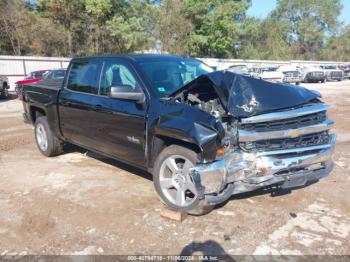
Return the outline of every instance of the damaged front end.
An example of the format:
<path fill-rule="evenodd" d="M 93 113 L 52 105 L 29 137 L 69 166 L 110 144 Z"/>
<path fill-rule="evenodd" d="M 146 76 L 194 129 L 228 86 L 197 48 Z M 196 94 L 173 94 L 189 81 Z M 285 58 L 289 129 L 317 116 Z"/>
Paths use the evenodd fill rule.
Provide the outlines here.
<path fill-rule="evenodd" d="M 220 203 L 232 195 L 251 191 L 268 186 L 279 185 L 283 188 L 288 188 L 302 186 L 311 181 L 315 181 L 329 174 L 333 168 L 332 156 L 335 144 L 335 135 L 330 133 L 333 123 L 330 119 L 319 118 L 319 115 L 324 115 L 328 107 L 323 104 L 313 104 L 298 109 L 263 115 L 259 115 L 259 119 L 253 117 L 244 119 L 240 124 L 239 131 L 239 147 L 229 151 L 220 159 L 212 163 L 197 165 L 192 172 L 192 176 L 197 177 L 196 181 L 201 181 L 197 188 L 209 203 Z M 247 124 L 258 126 L 279 126 L 284 129 L 272 131 L 247 131 Z M 261 120 L 265 122 L 255 122 Z"/>
<path fill-rule="evenodd" d="M 280 84 L 275 84 L 229 73 L 217 72 L 203 77 L 192 82 L 176 94 L 175 98 L 181 98 L 181 102 L 186 102 L 198 107 L 216 117 L 222 124 L 225 130 L 225 134 L 220 142 L 225 153 L 214 161 L 207 163 L 202 163 L 193 168 L 191 172 L 192 179 L 195 183 L 198 195 L 209 203 L 217 204 L 226 200 L 232 195 L 251 191 L 268 186 L 273 186 L 277 185 L 283 188 L 291 188 L 305 185 L 309 182 L 317 180 L 329 174 L 333 168 L 332 156 L 335 144 L 335 136 L 330 130 L 334 123 L 327 116 L 328 106 L 318 100 L 319 94 L 313 92 L 303 88 Z M 215 91 L 221 108 L 217 103 L 210 89 Z"/>

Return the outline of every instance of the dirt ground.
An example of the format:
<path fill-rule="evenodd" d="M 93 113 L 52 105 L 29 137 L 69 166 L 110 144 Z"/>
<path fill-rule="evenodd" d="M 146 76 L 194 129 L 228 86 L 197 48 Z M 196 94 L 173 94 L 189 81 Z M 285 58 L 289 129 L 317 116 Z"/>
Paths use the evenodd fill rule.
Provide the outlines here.
<path fill-rule="evenodd" d="M 22 103 L 16 99 L 0 101 L 0 255 L 17 254 L 147 254 L 151 255 L 170 254 L 241 254 L 346 254 L 350 255 L 350 200 L 349 196 L 350 178 L 350 81 L 322 84 L 311 84 L 306 86 L 321 92 L 325 101 L 331 105 L 330 117 L 337 122 L 335 130 L 338 135 L 335 157 L 336 167 L 333 173 L 319 182 L 291 192 L 262 191 L 236 196 L 207 215 L 200 217 L 189 217 L 182 223 L 170 221 L 161 217 L 159 212 L 162 206 L 156 195 L 149 175 L 119 163 L 75 147 L 69 148 L 67 153 L 55 158 L 46 158 L 39 153 L 34 142 L 33 128 L 22 121 Z"/>

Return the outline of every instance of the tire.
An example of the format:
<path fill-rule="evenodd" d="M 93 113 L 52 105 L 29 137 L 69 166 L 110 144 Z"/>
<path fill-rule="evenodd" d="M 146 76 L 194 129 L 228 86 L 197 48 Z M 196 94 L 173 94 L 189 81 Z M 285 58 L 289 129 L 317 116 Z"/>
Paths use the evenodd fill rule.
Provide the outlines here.
<path fill-rule="evenodd" d="M 166 148 L 160 153 L 155 162 L 153 172 L 153 182 L 157 193 L 163 203 L 173 210 L 182 211 L 192 215 L 203 215 L 210 212 L 214 207 L 214 205 L 208 205 L 204 199 L 199 199 L 196 195 L 194 185 L 191 180 L 188 173 L 188 169 L 192 167 L 199 162 L 198 154 L 187 148 L 176 145 L 171 145 Z"/>
<path fill-rule="evenodd" d="M 34 133 L 35 131 L 35 138 L 37 146 L 39 150 L 43 155 L 47 157 L 51 157 L 56 156 L 63 152 L 63 145 L 61 141 L 54 135 L 49 127 L 46 116 L 41 116 L 36 119 L 35 124 Z"/>
<path fill-rule="evenodd" d="M 9 95 L 8 92 L 8 88 L 6 84 L 3 85 L 3 90 L 1 94 L 1 98 L 6 99 L 7 99 Z"/>

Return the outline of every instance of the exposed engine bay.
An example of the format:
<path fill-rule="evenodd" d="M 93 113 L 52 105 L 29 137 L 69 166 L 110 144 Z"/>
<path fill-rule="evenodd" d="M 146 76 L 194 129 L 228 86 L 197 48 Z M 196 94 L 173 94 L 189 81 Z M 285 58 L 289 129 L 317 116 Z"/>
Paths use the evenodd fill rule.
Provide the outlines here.
<path fill-rule="evenodd" d="M 223 122 L 226 122 L 229 117 L 230 117 L 223 108 L 218 98 L 215 94 L 212 94 L 215 92 L 207 93 L 202 92 L 204 91 L 198 92 L 191 92 L 191 90 L 188 91 L 181 94 L 181 97 L 176 97 L 176 101 L 184 103 L 198 108 L 210 114 L 216 118 L 217 119 Z"/>
<path fill-rule="evenodd" d="M 301 87 L 296 88 L 288 85 L 278 84 L 271 83 L 227 72 L 216 72 L 199 77 L 186 85 L 172 95 L 172 99 L 180 103 L 186 104 L 206 112 L 215 118 L 218 131 L 218 138 L 217 142 L 218 146 L 227 147 L 240 147 L 239 135 L 242 127 L 240 123 L 248 118 L 272 112 L 290 110 L 307 104 L 318 99 L 319 94 Z M 259 123 L 273 126 L 279 124 L 275 120 L 270 123 Z M 250 147 L 253 142 L 248 142 Z M 267 131 L 272 131 L 269 127 Z"/>
<path fill-rule="evenodd" d="M 221 147 L 230 147 L 238 145 L 238 120 L 234 118 L 231 114 L 224 109 L 219 98 L 216 93 L 211 86 L 202 86 L 194 85 L 185 91 L 181 93 L 174 97 L 175 101 L 189 105 L 197 108 L 212 115 L 217 120 L 217 124 L 224 130 L 221 141 Z"/>
<path fill-rule="evenodd" d="M 195 169 L 193 175 L 200 177 L 201 185 L 205 188 L 204 193 L 208 202 L 219 203 L 224 199 L 228 199 L 231 195 L 250 191 L 254 189 L 277 184 L 283 188 L 291 188 L 304 185 L 309 181 L 317 180 L 329 174 L 333 167 L 331 156 L 334 149 L 335 135 L 329 132 L 334 122 L 327 118 L 328 106 L 320 102 L 318 93 L 300 87 L 296 87 L 284 84 L 277 84 L 227 72 L 216 72 L 200 77 L 187 84 L 172 96 L 175 101 L 197 108 L 213 116 L 216 120 L 217 134 L 216 139 L 217 145 L 226 148 L 222 157 L 216 155 L 215 161 L 198 165 Z"/>

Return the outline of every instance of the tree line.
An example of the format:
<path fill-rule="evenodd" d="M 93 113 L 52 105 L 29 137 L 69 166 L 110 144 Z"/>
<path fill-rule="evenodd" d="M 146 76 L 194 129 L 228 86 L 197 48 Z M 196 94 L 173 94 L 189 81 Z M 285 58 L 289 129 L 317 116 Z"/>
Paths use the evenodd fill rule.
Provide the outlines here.
<path fill-rule="evenodd" d="M 16 0 L 0 0 L 0 54 L 8 55 L 78 56 L 111 53 L 130 53 L 157 48 L 168 53 L 198 57 L 289 60 L 294 59 L 350 61 L 350 25 L 346 26 L 339 21 L 342 6 L 340 0 L 278 0 L 276 8 L 264 19 L 247 16 L 247 11 L 251 4 L 251 0 L 90 0 L 38 0 L 34 1 Z"/>

